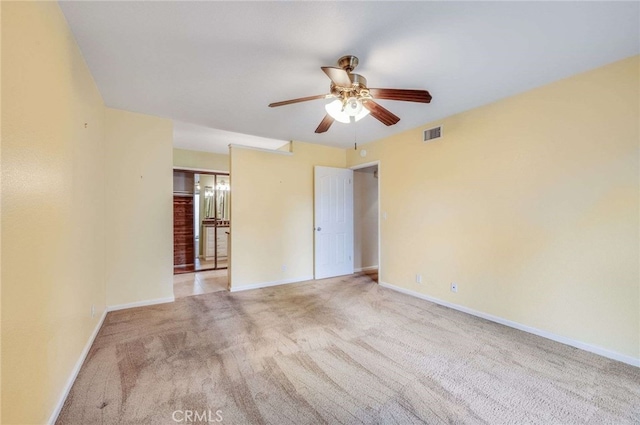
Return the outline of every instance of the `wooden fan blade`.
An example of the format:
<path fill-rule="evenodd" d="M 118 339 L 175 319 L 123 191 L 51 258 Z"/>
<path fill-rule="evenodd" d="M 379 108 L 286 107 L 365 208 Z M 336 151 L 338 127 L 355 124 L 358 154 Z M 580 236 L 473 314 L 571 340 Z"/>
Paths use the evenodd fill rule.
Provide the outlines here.
<path fill-rule="evenodd" d="M 325 73 L 333 82 L 336 86 L 343 87 L 352 87 L 352 82 L 350 78 L 348 73 L 343 69 L 334 67 L 320 67 Z"/>
<path fill-rule="evenodd" d="M 317 128 L 316 127 L 315 133 L 323 133 L 327 131 L 330 127 L 334 121 L 334 118 L 327 114 L 323 119 Z"/>
<path fill-rule="evenodd" d="M 290 104 L 303 102 L 313 100 L 320 99 L 324 99 L 332 96 L 329 94 L 325 94 L 327 95 L 319 95 L 300 98 L 294 99 L 278 102 L 272 103 L 267 106 L 272 107 L 276 107 Z"/>
<path fill-rule="evenodd" d="M 375 102 L 371 100 L 363 100 L 363 106 L 370 111 L 371 115 L 387 126 L 394 125 L 401 119 L 380 105 Z"/>
<path fill-rule="evenodd" d="M 368 88 L 370 95 L 375 99 L 380 99 L 415 102 L 422 103 L 430 103 L 432 97 L 428 91 L 424 90 L 397 89 L 377 88 Z"/>

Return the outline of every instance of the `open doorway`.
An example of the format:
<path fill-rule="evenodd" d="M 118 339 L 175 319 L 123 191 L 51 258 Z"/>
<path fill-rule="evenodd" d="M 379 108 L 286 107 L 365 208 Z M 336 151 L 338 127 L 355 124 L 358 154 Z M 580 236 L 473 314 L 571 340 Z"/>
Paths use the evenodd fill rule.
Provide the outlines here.
<path fill-rule="evenodd" d="M 379 264 L 380 264 L 379 251 L 379 163 L 372 163 L 354 168 L 354 272 L 368 274 L 374 281 L 378 282 Z"/>
<path fill-rule="evenodd" d="M 230 223 L 229 206 L 230 189 L 228 173 L 182 170 L 174 169 L 174 274 L 188 273 L 209 270 L 222 270 L 227 268 L 228 260 L 227 240 Z"/>

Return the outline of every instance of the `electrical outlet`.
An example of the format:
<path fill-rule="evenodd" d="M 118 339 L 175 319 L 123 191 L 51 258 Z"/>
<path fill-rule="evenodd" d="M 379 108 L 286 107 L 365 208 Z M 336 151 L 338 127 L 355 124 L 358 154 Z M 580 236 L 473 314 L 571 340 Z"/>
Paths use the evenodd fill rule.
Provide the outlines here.
<path fill-rule="evenodd" d="M 450 289 L 451 291 L 452 292 L 457 293 L 458 291 L 458 287 L 457 283 L 453 282 L 452 281 Z"/>
<path fill-rule="evenodd" d="M 91 318 L 94 318 L 95 316 L 95 304 L 92 304 L 91 307 Z"/>
<path fill-rule="evenodd" d="M 416 274 L 416 283 L 421 284 L 422 282 L 422 278 L 420 274 Z"/>
<path fill-rule="evenodd" d="M 285 272 L 287 268 L 287 267 L 284 263 L 281 268 L 282 272 Z"/>

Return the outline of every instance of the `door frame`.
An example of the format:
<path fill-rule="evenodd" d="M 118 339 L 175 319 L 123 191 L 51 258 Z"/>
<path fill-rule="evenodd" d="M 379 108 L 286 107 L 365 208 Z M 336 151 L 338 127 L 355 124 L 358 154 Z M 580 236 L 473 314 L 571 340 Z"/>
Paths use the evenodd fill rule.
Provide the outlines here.
<path fill-rule="evenodd" d="M 382 273 L 382 258 L 381 245 L 382 237 L 381 226 L 382 214 L 381 189 L 380 191 L 381 183 L 381 160 L 376 160 L 370 162 L 359 164 L 349 167 L 352 170 L 356 170 L 366 168 L 377 165 L 378 169 L 377 187 L 378 199 L 378 236 L 377 240 L 378 256 L 378 285 L 383 280 L 381 279 Z M 355 195 L 355 189 L 354 191 L 354 197 Z"/>
<path fill-rule="evenodd" d="M 314 200 L 313 207 L 313 252 L 314 256 L 313 267 L 313 272 L 314 280 L 322 279 L 353 274 L 354 254 L 354 213 L 353 204 L 354 200 L 353 193 L 354 184 L 353 179 L 353 170 L 346 167 L 337 167 L 314 165 L 313 167 L 314 178 L 313 187 L 314 185 L 313 196 Z M 349 258 L 351 264 L 350 271 L 346 273 L 342 273 L 328 276 L 318 277 L 318 243 L 319 243 L 317 231 L 318 221 L 318 183 L 317 177 L 318 173 L 318 168 L 324 168 L 334 170 L 338 170 L 343 174 L 348 171 L 350 175 L 349 182 L 351 195 L 350 204 L 351 221 L 350 226 L 350 249 L 351 247 Z"/>

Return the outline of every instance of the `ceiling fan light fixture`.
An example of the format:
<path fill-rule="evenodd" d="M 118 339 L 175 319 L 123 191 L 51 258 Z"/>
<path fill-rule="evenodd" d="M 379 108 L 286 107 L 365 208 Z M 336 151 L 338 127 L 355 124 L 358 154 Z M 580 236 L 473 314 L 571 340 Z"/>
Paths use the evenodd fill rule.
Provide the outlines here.
<path fill-rule="evenodd" d="M 362 106 L 362 103 L 359 99 L 359 101 L 361 108 L 360 112 L 356 115 L 355 116 L 355 121 L 359 121 L 361 119 L 369 115 L 370 111 Z"/>
<path fill-rule="evenodd" d="M 349 117 L 343 110 L 343 104 L 340 99 L 336 99 L 331 102 L 325 105 L 325 109 L 327 113 L 337 121 L 344 123 L 350 123 Z"/>
<path fill-rule="evenodd" d="M 344 105 L 341 99 L 337 99 L 325 105 L 326 112 L 337 121 L 343 123 L 351 123 L 351 117 L 354 117 L 355 121 L 358 121 L 369 114 L 369 110 L 363 107 L 361 100 L 351 96 Z"/>
<path fill-rule="evenodd" d="M 356 116 L 362 111 L 363 107 L 362 102 L 355 97 L 349 97 L 345 103 L 345 105 L 344 109 L 348 116 Z"/>

